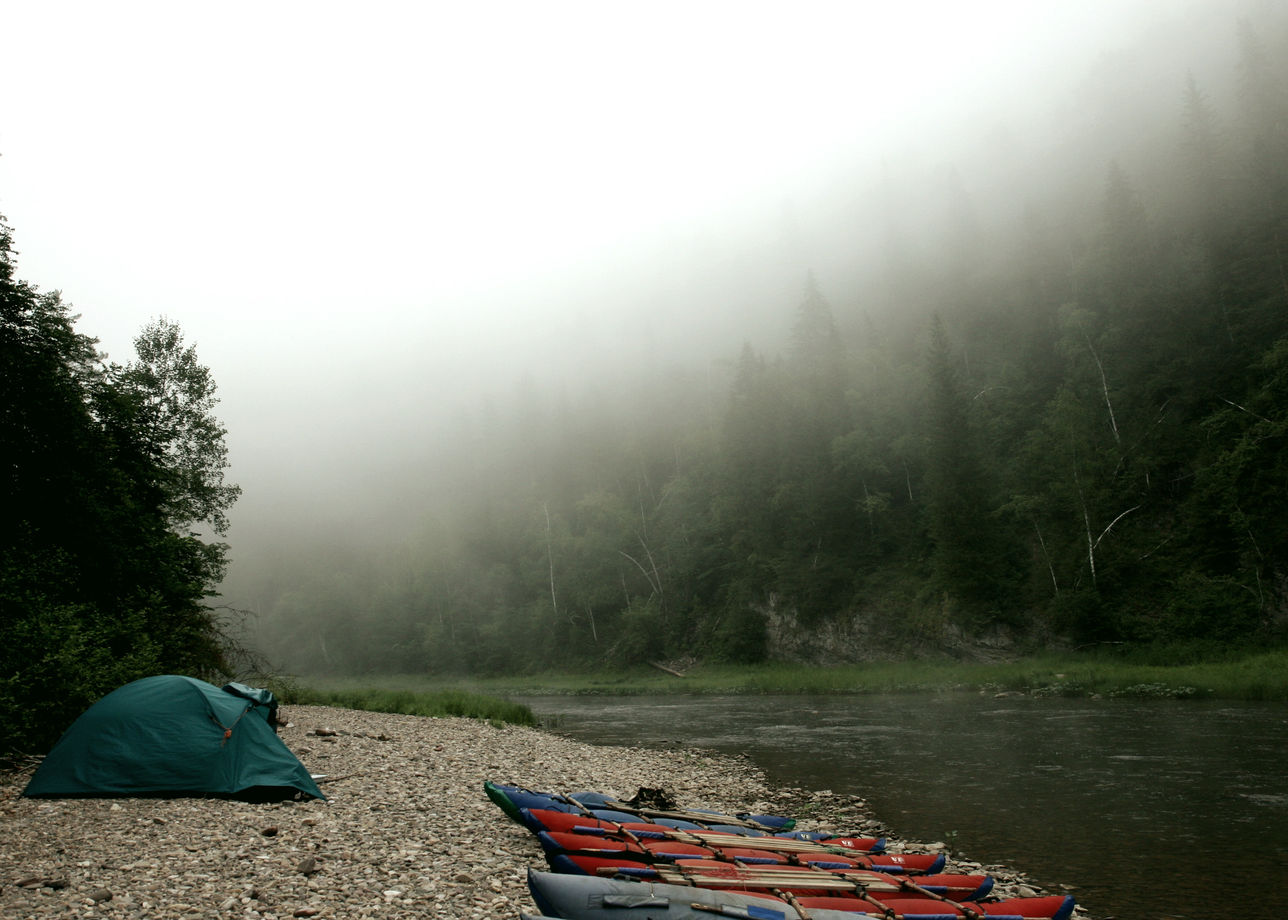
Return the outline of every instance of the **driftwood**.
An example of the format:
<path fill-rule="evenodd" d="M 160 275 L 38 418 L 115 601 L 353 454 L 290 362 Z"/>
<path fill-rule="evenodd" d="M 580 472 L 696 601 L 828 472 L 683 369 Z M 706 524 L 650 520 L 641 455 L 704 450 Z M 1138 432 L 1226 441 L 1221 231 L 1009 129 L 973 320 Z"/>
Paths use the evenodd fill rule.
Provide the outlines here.
<path fill-rule="evenodd" d="M 647 663 L 653 667 L 670 675 L 679 678 L 684 678 L 685 674 L 656 661 L 651 661 Z"/>

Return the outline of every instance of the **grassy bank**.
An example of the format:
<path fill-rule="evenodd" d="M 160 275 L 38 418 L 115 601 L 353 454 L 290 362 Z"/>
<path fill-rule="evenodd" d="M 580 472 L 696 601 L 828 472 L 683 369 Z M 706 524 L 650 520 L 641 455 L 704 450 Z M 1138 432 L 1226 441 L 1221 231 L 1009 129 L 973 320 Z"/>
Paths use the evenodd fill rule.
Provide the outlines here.
<path fill-rule="evenodd" d="M 526 706 L 493 696 L 459 690 L 424 686 L 418 689 L 388 687 L 381 678 L 369 678 L 358 684 L 299 684 L 294 682 L 273 688 L 286 705 L 319 705 L 367 711 L 437 717 L 463 717 L 479 719 L 497 724 L 506 723 L 535 726 L 537 720 L 532 711 Z"/>
<path fill-rule="evenodd" d="M 1226 651 L 1218 653 L 1197 648 L 1170 648 L 1125 655 L 1110 652 L 1046 655 L 999 663 L 907 661 L 826 667 L 780 664 L 749 666 L 700 665 L 687 671 L 682 679 L 653 668 L 595 673 L 550 673 L 480 679 L 425 675 L 371 675 L 361 678 L 303 677 L 315 696 L 306 702 L 376 709 L 377 705 L 355 705 L 354 700 L 397 700 L 459 696 L 469 702 L 525 694 L 772 693 L 875 693 L 967 691 L 1015 692 L 1076 697 L 1147 697 L 1274 701 L 1288 701 L 1288 649 Z M 475 717 L 517 721 L 500 714 Z M 460 711 L 440 714 L 475 715 Z"/>

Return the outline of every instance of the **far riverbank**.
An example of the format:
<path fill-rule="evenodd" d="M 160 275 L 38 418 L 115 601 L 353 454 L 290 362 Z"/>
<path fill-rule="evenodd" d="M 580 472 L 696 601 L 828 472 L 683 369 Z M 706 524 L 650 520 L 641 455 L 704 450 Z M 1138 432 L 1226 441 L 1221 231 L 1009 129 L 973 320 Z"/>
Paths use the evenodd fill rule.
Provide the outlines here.
<path fill-rule="evenodd" d="M 1207 650 L 1162 648 L 1125 655 L 1110 651 L 1052 654 L 995 662 L 926 660 L 875 662 L 834 666 L 778 663 L 733 666 L 689 661 L 642 663 L 634 668 L 584 672 L 549 671 L 501 676 L 404 674 L 351 677 L 304 675 L 298 679 L 306 701 L 324 702 L 329 693 L 382 692 L 426 693 L 465 690 L 497 697 L 561 694 L 635 695 L 642 694 L 726 694 L 749 693 L 804 694 L 934 692 L 961 690 L 989 693 L 1019 693 L 1036 696 L 1195 699 L 1263 702 L 1288 701 L 1288 649 Z"/>

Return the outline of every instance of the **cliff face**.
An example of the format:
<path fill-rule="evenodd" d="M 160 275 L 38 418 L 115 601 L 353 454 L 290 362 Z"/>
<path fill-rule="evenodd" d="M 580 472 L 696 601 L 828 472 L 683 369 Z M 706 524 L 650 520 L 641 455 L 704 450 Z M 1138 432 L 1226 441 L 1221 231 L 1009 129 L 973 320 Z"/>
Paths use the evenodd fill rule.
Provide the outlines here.
<path fill-rule="evenodd" d="M 972 660 L 1001 660 L 1017 655 L 1021 645 L 1035 643 L 1049 646 L 1056 641 L 1052 636 L 1038 636 L 1031 627 L 1027 633 L 995 623 L 970 633 L 952 621 L 947 611 L 941 615 L 866 610 L 840 615 L 817 623 L 803 623 L 797 611 L 772 599 L 756 611 L 766 620 L 768 656 L 773 660 L 822 665 L 906 659 L 910 657 L 947 655 Z"/>

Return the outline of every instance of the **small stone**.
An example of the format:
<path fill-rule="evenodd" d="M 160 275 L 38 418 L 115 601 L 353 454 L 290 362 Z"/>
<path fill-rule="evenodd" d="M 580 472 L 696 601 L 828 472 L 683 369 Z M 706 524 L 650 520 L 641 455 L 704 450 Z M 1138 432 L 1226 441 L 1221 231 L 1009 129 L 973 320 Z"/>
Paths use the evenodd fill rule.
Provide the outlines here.
<path fill-rule="evenodd" d="M 262 836 L 269 837 L 274 837 L 279 833 L 279 829 L 276 825 L 263 828 L 260 832 Z"/>
<path fill-rule="evenodd" d="M 312 856 L 309 856 L 300 862 L 297 868 L 298 872 L 305 875 L 311 875 L 319 871 L 316 858 Z"/>
<path fill-rule="evenodd" d="M 96 903 L 111 901 L 113 897 L 112 892 L 105 888 L 100 888 L 90 893 L 88 897 Z"/>
<path fill-rule="evenodd" d="M 320 908 L 308 907 L 303 907 L 293 911 L 293 916 L 302 918 L 313 917 L 321 913 Z"/>

